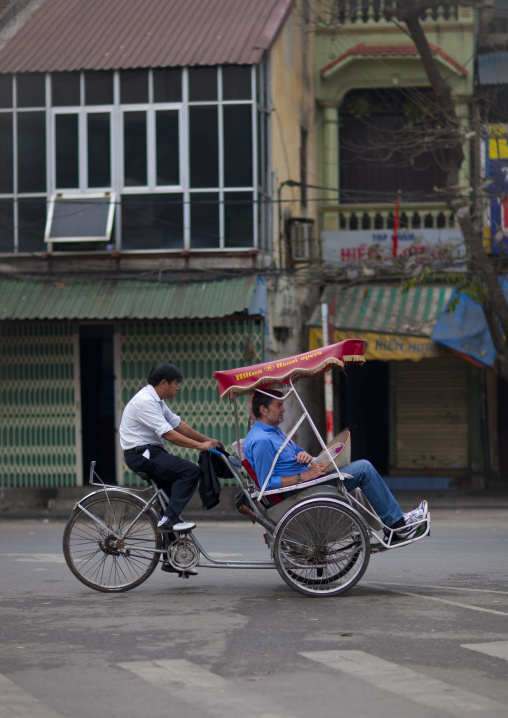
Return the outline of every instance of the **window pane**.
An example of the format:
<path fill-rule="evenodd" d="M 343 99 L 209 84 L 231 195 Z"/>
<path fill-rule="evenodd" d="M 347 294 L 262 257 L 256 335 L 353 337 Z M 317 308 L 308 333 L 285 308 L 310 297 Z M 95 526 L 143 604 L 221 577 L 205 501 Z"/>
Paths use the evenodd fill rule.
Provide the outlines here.
<path fill-rule="evenodd" d="M 252 186 L 253 181 L 252 176 L 253 169 L 252 164 L 252 113 L 250 105 L 229 105 L 223 107 L 224 129 L 224 178 L 225 186 L 237 187 L 244 186 Z"/>
<path fill-rule="evenodd" d="M 140 69 L 142 70 L 125 70 L 120 72 L 120 95 L 122 104 L 137 103 L 144 103 L 148 102 L 148 70 Z"/>
<path fill-rule="evenodd" d="M 154 102 L 180 102 L 182 97 L 181 83 L 182 79 L 181 68 L 155 68 L 153 74 Z"/>
<path fill-rule="evenodd" d="M 111 186 L 111 169 L 110 165 L 111 157 L 110 122 L 110 113 L 88 113 L 87 118 L 88 160 L 88 187 L 107 187 Z"/>
<path fill-rule="evenodd" d="M 54 201 L 52 219 L 49 234 L 49 239 L 58 241 L 69 238 L 80 240 L 84 238 L 90 238 L 94 240 L 101 239 L 105 241 L 109 241 L 108 222 L 110 211 L 112 201 L 111 197 L 92 198 L 87 197 L 71 199 L 58 198 Z"/>
<path fill-rule="evenodd" d="M 12 113 L 0 113 L 0 193 L 9 193 L 13 192 L 13 126 L 12 128 L 13 117 Z"/>
<path fill-rule="evenodd" d="M 250 66 L 223 66 L 222 71 L 223 93 L 223 100 L 247 99 L 251 99 L 251 70 Z"/>
<path fill-rule="evenodd" d="M 24 73 L 16 76 L 17 96 L 17 107 L 36 107 L 45 106 L 45 75 L 42 73 Z"/>
<path fill-rule="evenodd" d="M 190 130 L 189 134 L 190 154 L 190 186 L 194 188 L 201 187 L 217 187 L 219 182 L 218 155 L 218 122 L 216 105 L 206 107 L 189 107 L 189 124 Z"/>
<path fill-rule="evenodd" d="M 68 188 L 75 188 L 79 187 L 79 154 L 78 131 L 78 114 L 57 114 L 55 117 L 55 130 L 56 144 L 55 151 L 56 173 L 56 187 L 61 189 Z"/>
<path fill-rule="evenodd" d="M 156 185 L 174 185 L 179 184 L 179 124 L 178 126 L 179 112 L 176 110 L 162 110 L 156 112 Z"/>
<path fill-rule="evenodd" d="M 122 249 L 183 249 L 183 194 L 146 194 L 144 195 L 122 195 Z"/>
<path fill-rule="evenodd" d="M 189 101 L 212 101 L 217 100 L 217 67 L 192 67 L 188 69 L 189 85 Z"/>
<path fill-rule="evenodd" d="M 210 248 L 220 248 L 219 214 L 219 197 L 218 193 L 197 193 L 191 195 L 191 246 L 193 249 Z"/>
<path fill-rule="evenodd" d="M 113 104 L 113 72 L 109 71 L 85 71 L 85 104 L 90 105 Z"/>
<path fill-rule="evenodd" d="M 124 182 L 125 186 L 147 186 L 147 123 L 145 110 L 137 112 L 124 112 Z"/>
<path fill-rule="evenodd" d="M 46 125 L 44 112 L 24 112 L 17 114 L 18 136 L 18 192 L 46 192 Z"/>
<path fill-rule="evenodd" d="M 12 75 L 0 75 L 0 108 L 10 108 L 13 106 L 12 93 Z"/>
<path fill-rule="evenodd" d="M 44 241 L 44 237 L 46 218 L 46 198 L 23 198 L 18 200 L 18 218 L 19 226 L 18 230 L 19 234 L 18 249 L 21 252 L 43 252 L 47 251 L 47 247 Z"/>
<path fill-rule="evenodd" d="M 52 102 L 53 106 L 71 106 L 80 105 L 80 72 L 59 72 L 51 74 Z"/>
<path fill-rule="evenodd" d="M 242 192 L 231 193 L 225 193 L 224 199 L 225 209 L 225 247 L 248 247 L 253 245 L 253 198 L 252 193 Z"/>
<path fill-rule="evenodd" d="M 13 252 L 14 248 L 13 217 L 13 200 L 7 199 L 2 199 L 0 202 L 0 252 Z"/>

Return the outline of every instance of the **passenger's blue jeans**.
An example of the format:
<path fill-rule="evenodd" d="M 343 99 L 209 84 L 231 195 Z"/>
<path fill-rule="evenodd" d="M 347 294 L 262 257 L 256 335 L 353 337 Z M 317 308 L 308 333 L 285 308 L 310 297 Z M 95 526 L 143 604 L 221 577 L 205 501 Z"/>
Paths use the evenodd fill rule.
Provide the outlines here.
<path fill-rule="evenodd" d="M 345 479 L 343 483 L 347 491 L 351 491 L 359 487 L 373 508 L 385 525 L 391 526 L 402 518 L 403 512 L 380 475 L 370 462 L 366 460 L 358 460 L 342 468 L 341 472 L 352 475 L 354 479 Z"/>

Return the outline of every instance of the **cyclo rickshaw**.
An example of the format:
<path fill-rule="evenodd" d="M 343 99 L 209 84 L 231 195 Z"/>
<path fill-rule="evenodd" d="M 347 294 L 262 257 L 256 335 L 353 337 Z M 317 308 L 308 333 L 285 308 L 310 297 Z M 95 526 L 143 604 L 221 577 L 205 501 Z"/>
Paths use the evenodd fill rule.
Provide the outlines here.
<path fill-rule="evenodd" d="M 190 568 L 253 569 L 276 568 L 283 580 L 296 591 L 311 596 L 341 595 L 355 585 L 365 573 L 371 553 L 405 546 L 427 536 L 430 530 L 430 513 L 418 526 L 418 531 L 411 539 L 401 540 L 392 529 L 384 525 L 358 492 L 347 493 L 341 482 L 348 476 L 340 471 L 349 461 L 347 431 L 326 446 L 294 385 L 298 379 L 314 376 L 336 367 L 343 369 L 349 364 L 363 363 L 366 341 L 350 338 L 339 343 L 291 357 L 257 365 L 214 372 L 221 398 L 227 397 L 233 401 L 237 439 L 237 456 L 213 450 L 231 473 L 240 489 L 237 501 L 239 511 L 264 528 L 271 560 L 247 561 L 218 560 L 209 555 L 194 533 L 195 524 L 177 524 L 173 529 L 177 539 L 166 545 L 164 535 L 156 531 L 157 522 L 168 502 L 168 496 L 147 475 L 148 487 L 140 489 L 103 484 L 95 472 L 95 461 L 90 466 L 90 483 L 100 488 L 78 501 L 65 527 L 63 541 L 64 558 L 73 574 L 88 587 L 102 592 L 122 592 L 138 586 L 152 574 L 162 557 L 184 576 Z M 237 397 L 258 390 L 268 394 L 276 387 L 285 387 L 284 399 L 294 396 L 303 413 L 289 431 L 266 477 L 256 477 L 243 457 L 239 429 Z M 266 488 L 279 454 L 305 420 L 309 423 L 322 448 L 320 460 L 324 458 L 333 472 L 307 482 L 270 491 Z M 336 486 L 326 483 L 337 478 Z"/>

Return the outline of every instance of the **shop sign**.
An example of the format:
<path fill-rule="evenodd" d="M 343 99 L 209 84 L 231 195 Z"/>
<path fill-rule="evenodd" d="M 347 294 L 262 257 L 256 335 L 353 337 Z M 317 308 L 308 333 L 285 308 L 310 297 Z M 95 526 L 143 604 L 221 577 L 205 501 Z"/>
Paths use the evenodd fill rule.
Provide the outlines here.
<path fill-rule="evenodd" d="M 384 262 L 393 262 L 392 252 L 393 234 L 391 230 L 352 230 L 350 231 L 325 231 L 321 232 L 322 250 L 322 258 L 324 262 L 336 264 L 360 264 L 376 260 Z M 447 260 L 454 264 L 465 256 L 465 245 L 460 229 L 405 229 L 399 230 L 397 256 L 402 257 L 426 256 L 424 258 L 439 261 Z"/>
<path fill-rule="evenodd" d="M 444 351 L 428 337 L 379 333 L 367 333 L 351 331 L 335 330 L 333 339 L 334 343 L 349 339 L 362 339 L 368 341 L 364 357 L 368 360 L 379 360 L 383 361 L 402 360 L 418 361 L 425 358 L 436 358 L 443 355 Z M 309 331 L 309 352 L 322 346 L 322 328 L 311 327 Z"/>

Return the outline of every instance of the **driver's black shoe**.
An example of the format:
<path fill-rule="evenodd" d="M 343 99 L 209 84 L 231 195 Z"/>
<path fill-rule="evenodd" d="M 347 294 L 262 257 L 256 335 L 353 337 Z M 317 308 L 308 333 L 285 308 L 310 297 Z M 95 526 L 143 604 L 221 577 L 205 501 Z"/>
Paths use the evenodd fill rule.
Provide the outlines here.
<path fill-rule="evenodd" d="M 161 570 L 165 572 L 170 572 L 177 573 L 181 577 L 185 575 L 188 576 L 193 576 L 198 575 L 198 571 L 194 568 L 190 568 L 185 571 L 182 571 L 175 568 L 167 561 L 162 562 Z"/>

